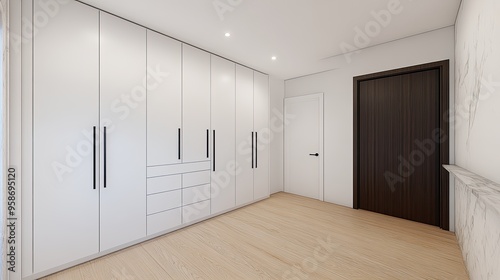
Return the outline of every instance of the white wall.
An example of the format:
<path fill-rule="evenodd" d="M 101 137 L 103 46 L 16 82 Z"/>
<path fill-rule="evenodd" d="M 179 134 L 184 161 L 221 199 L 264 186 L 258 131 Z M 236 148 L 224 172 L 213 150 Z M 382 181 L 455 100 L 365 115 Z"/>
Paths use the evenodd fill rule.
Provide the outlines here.
<path fill-rule="evenodd" d="M 351 207 L 353 206 L 353 77 L 361 75 L 437 61 L 450 59 L 450 68 L 454 70 L 454 26 L 376 46 L 368 48 L 352 54 L 350 64 L 343 55 L 332 58 L 332 67 L 337 69 L 322 73 L 285 81 L 285 97 L 291 97 L 320 92 L 324 92 L 324 144 L 324 185 L 325 191 L 324 195 L 325 201 Z M 454 82 L 454 73 L 450 70 L 450 92 L 451 97 L 450 104 L 453 104 Z M 454 150 L 453 143 L 455 143 L 451 132 L 450 150 L 452 154 Z M 450 159 L 453 163 L 453 154 Z M 453 222 L 453 216 L 449 217 Z"/>
<path fill-rule="evenodd" d="M 500 46 L 500 20 L 498 16 L 500 9 L 500 0 L 463 0 L 456 23 L 456 101 L 455 108 L 456 164 L 497 183 L 500 183 L 500 131 L 498 123 L 500 119 Z M 465 263 L 472 279 L 497 279 L 500 272 L 498 268 L 500 257 L 498 250 L 498 234 L 500 230 L 498 223 L 498 216 L 481 202 L 471 191 L 470 187 L 459 183 L 456 214 L 457 218 L 457 237 L 464 256 Z"/>
<path fill-rule="evenodd" d="M 500 45 L 500 20 L 499 16 L 500 6 L 500 0 L 463 0 L 456 24 L 456 61 L 457 65 L 456 72 L 457 79 L 456 83 L 457 93 L 455 118 L 456 122 L 456 164 L 473 172 L 496 182 L 500 184 L 500 131 L 498 122 L 500 118 Z"/>
<path fill-rule="evenodd" d="M 271 115 L 270 113 L 271 130 L 273 134 L 270 150 L 271 162 L 270 175 L 271 193 L 274 193 L 283 191 L 283 116 L 283 100 L 285 92 L 284 80 L 270 76 L 270 89 L 271 99 L 270 103 Z"/>

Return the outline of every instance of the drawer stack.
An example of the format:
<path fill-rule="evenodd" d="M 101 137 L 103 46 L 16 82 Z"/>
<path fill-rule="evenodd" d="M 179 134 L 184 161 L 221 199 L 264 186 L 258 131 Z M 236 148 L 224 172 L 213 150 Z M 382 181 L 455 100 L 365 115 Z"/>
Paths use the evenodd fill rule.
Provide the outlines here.
<path fill-rule="evenodd" d="M 164 166 L 148 167 L 147 190 L 147 234 L 151 235 L 163 232 L 167 232 L 180 226 L 180 225 L 190 223 L 210 215 L 210 162 L 181 164 Z"/>

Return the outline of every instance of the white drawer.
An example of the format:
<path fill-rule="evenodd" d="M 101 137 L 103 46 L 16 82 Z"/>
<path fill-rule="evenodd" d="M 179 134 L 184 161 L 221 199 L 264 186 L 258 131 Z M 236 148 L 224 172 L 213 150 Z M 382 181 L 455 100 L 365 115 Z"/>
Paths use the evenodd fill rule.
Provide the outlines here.
<path fill-rule="evenodd" d="M 209 161 L 204 161 L 202 162 L 189 163 L 157 166 L 147 167 L 147 178 L 152 177 L 181 174 L 189 172 L 193 172 L 206 170 L 210 170 L 211 162 Z"/>
<path fill-rule="evenodd" d="M 169 191 L 176 190 L 181 188 L 181 175 L 174 175 L 172 176 L 165 176 L 161 177 L 149 178 L 147 180 L 147 195 L 152 194 Z"/>
<path fill-rule="evenodd" d="M 210 170 L 206 171 L 196 172 L 191 173 L 183 174 L 183 178 L 182 183 L 183 188 L 200 185 L 205 184 L 210 184 Z"/>
<path fill-rule="evenodd" d="M 188 188 L 183 189 L 183 196 L 182 194 L 183 201 L 183 205 L 187 205 L 192 204 L 209 199 L 210 199 L 210 184 L 205 184 L 207 185 L 204 185 Z"/>
<path fill-rule="evenodd" d="M 208 201 L 205 201 L 194 204 L 189 205 L 182 208 L 183 214 L 183 223 L 188 223 L 201 219 L 210 215 L 210 200 L 206 200 Z"/>
<path fill-rule="evenodd" d="M 169 230 L 181 225 L 182 221 L 182 212 L 181 208 L 176 208 L 178 209 L 173 209 L 168 211 L 162 212 L 148 216 L 147 219 L 147 234 L 150 235 Z"/>
<path fill-rule="evenodd" d="M 147 196 L 147 214 L 149 215 L 168 210 L 176 208 L 181 207 L 181 201 L 182 203 L 181 194 L 181 190 L 175 190 L 177 191 L 166 192 Z"/>

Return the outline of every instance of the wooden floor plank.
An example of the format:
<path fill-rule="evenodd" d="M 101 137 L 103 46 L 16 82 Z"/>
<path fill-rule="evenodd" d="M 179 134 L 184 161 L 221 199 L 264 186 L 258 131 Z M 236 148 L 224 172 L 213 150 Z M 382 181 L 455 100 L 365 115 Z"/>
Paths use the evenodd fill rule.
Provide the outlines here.
<path fill-rule="evenodd" d="M 454 234 L 431 226 L 360 210 L 353 209 L 285 193 L 277 193 L 269 199 L 172 233 L 50 276 L 44 279 L 241 279 L 436 279 L 468 279 L 461 253 Z"/>

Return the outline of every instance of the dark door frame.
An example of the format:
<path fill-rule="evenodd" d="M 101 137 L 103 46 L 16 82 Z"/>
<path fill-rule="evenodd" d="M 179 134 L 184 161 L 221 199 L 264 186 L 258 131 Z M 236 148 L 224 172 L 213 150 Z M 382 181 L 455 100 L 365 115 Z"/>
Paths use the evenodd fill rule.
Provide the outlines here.
<path fill-rule="evenodd" d="M 438 143 L 440 153 L 439 157 L 440 162 L 439 211 L 439 223 L 441 228 L 445 230 L 449 230 L 449 176 L 443 166 L 449 163 L 449 115 L 450 111 L 449 106 L 449 89 L 450 85 L 449 76 L 449 60 L 435 62 L 419 65 L 360 76 L 353 77 L 354 87 L 354 112 L 353 116 L 354 122 L 354 136 L 353 151 L 354 155 L 353 168 L 353 209 L 359 209 L 359 201 L 360 197 L 359 186 L 359 130 L 359 84 L 364 81 L 425 71 L 439 69 L 440 81 L 440 94 L 439 98 L 440 122 L 440 128 L 443 132 L 442 137 L 442 143 Z"/>

